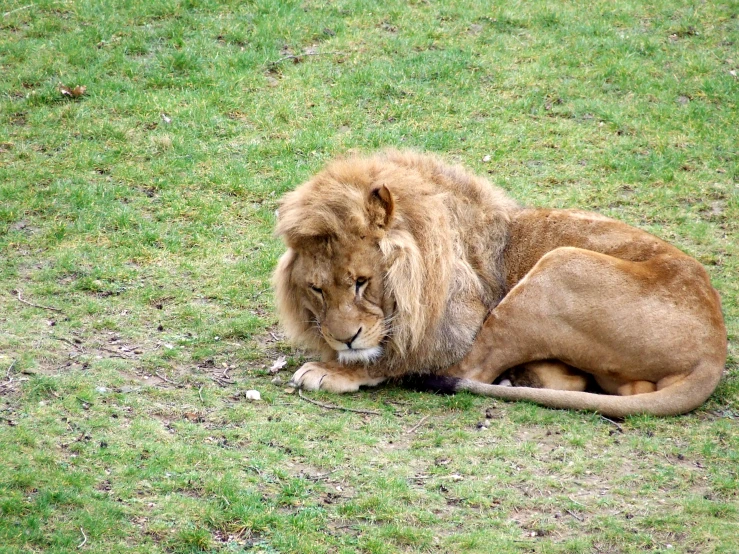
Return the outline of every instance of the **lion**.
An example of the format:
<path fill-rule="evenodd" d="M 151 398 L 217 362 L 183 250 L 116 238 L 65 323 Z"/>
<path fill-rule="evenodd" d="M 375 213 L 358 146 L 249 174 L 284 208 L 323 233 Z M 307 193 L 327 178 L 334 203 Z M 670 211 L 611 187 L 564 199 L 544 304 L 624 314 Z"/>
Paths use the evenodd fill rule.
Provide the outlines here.
<path fill-rule="evenodd" d="M 388 150 L 372 155 L 349 155 L 333 162 L 281 200 L 275 233 L 287 244 L 273 275 L 278 315 L 289 339 L 321 360 L 307 362 L 294 373 L 291 383 L 304 389 L 346 393 L 389 380 L 419 376 L 424 388 L 446 392 L 465 390 L 502 399 L 531 401 L 548 407 L 592 411 L 614 418 L 633 414 L 676 415 L 696 409 L 711 395 L 721 378 L 727 354 L 727 339 L 719 296 L 701 264 L 677 248 L 644 231 L 592 212 L 522 207 L 499 188 L 459 166 L 446 165 L 438 156 L 408 151 Z"/>

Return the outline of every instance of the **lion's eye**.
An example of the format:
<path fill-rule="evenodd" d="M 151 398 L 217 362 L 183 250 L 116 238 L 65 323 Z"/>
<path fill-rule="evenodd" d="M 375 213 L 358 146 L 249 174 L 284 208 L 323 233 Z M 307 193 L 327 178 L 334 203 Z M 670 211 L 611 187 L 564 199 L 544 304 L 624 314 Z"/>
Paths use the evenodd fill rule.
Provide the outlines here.
<path fill-rule="evenodd" d="M 316 286 L 312 285 L 310 287 L 312 291 L 319 295 L 322 295 L 323 293 L 322 289 Z"/>
<path fill-rule="evenodd" d="M 356 289 L 357 293 L 359 293 L 361 289 L 368 281 L 368 280 L 369 279 L 360 277 L 356 279 Z"/>

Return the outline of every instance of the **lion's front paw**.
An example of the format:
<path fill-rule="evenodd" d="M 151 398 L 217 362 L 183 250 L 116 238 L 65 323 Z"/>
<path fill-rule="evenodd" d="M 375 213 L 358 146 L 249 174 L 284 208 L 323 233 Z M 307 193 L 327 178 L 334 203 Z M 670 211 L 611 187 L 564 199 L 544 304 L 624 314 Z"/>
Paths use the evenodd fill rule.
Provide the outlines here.
<path fill-rule="evenodd" d="M 323 381 L 329 370 L 324 366 L 318 363 L 308 362 L 299 368 L 294 374 L 291 379 L 290 384 L 305 390 L 319 390 Z"/>
<path fill-rule="evenodd" d="M 362 386 L 374 386 L 385 380 L 380 377 L 370 377 L 365 368 L 348 368 L 343 366 L 311 362 L 307 362 L 292 376 L 291 383 L 295 386 L 304 390 L 323 390 L 336 393 L 356 392 Z"/>

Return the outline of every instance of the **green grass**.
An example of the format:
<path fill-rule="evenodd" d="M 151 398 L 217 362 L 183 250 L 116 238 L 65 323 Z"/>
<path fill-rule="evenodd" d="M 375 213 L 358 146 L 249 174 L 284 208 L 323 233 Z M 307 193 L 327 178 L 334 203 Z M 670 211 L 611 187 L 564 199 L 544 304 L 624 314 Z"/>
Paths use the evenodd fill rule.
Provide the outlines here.
<path fill-rule="evenodd" d="M 0 552 L 263 552 L 733 552 L 739 532 L 739 350 L 739 244 L 739 108 L 739 4 L 659 0 L 655 2 L 290 1 L 128 0 L 124 2 L 7 0 L 0 13 Z M 277 200 L 339 152 L 385 146 L 411 147 L 433 151 L 485 174 L 525 204 L 592 209 L 652 231 L 704 262 L 722 296 L 730 340 L 726 377 L 706 405 L 692 414 L 672 419 L 630 417 L 618 427 L 596 416 L 461 396 L 443 398 L 386 387 L 341 398 L 317 395 L 321 401 L 380 411 L 378 416 L 320 409 L 272 384 L 268 369 L 279 356 L 287 356 L 283 382 L 303 361 L 284 341 L 276 322 L 268 279 L 282 246 L 271 236 Z M 80 99 L 62 96 L 59 84 L 88 87 Z M 249 404 L 240 392 L 259 389 L 264 401 Z M 478 429 L 489 409 L 490 427 Z"/>

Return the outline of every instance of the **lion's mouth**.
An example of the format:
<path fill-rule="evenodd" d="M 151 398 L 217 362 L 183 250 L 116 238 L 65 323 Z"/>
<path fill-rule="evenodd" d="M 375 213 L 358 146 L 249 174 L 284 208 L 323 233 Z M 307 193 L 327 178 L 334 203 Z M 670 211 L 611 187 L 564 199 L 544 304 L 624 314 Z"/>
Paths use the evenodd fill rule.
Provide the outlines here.
<path fill-rule="evenodd" d="M 383 351 L 382 346 L 376 346 L 369 348 L 352 348 L 341 350 L 337 352 L 340 363 L 371 363 L 380 357 Z"/>

